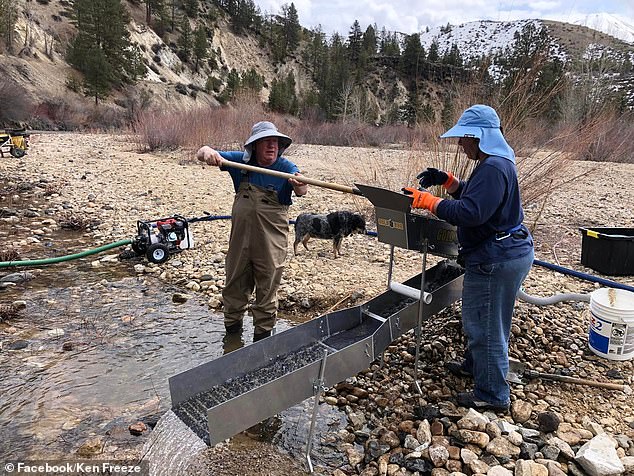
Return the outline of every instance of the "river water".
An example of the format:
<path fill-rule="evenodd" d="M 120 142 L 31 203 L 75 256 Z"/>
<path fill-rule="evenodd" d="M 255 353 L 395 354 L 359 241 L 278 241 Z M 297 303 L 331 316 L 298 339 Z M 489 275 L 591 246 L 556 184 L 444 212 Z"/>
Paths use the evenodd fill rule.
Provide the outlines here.
<path fill-rule="evenodd" d="M 128 424 L 141 420 L 152 428 L 160 418 L 168 421 L 167 426 L 156 425 L 166 435 L 175 424 L 171 422 L 168 378 L 251 342 L 253 331 L 250 318 L 245 319 L 244 339 L 226 340 L 222 316 L 209 309 L 204 299 L 193 292 L 185 303 L 174 303 L 172 297 L 184 290 L 168 285 L 153 275 L 137 274 L 133 268 L 142 258 L 117 261 L 116 250 L 71 261 L 35 268 L 0 269 L 0 278 L 15 272 L 28 273 L 26 280 L 0 290 L 0 305 L 25 300 L 26 308 L 0 325 L 0 461 L 67 457 L 76 453 L 88 439 L 101 436 L 103 443 L 102 454 L 123 455 L 125 449 L 138 450 L 143 440 L 128 433 Z M 311 418 L 305 403 L 278 416 L 268 440 L 284 451 L 299 453 L 305 444 L 305 430 Z M 36 259 L 75 253 L 95 247 L 84 233 L 58 230 L 35 243 L 23 259 Z M 0 240 L 5 243 L 29 231 L 28 220 L 23 219 L 15 230 L 0 221 Z M 171 440 L 163 436 L 164 441 L 153 450 L 169 456 Z M 327 425 L 342 424 L 346 419 L 331 409 Z M 277 325 L 278 333 L 297 323 L 281 317 Z M 27 208 L 33 204 L 21 203 L 19 208 Z M 97 267 L 92 263 L 101 260 Z"/>

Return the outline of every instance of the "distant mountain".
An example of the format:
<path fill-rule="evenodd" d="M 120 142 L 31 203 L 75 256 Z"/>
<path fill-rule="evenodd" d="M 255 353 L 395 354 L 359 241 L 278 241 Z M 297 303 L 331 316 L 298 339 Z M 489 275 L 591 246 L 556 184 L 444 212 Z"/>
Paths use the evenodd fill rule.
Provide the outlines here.
<path fill-rule="evenodd" d="M 611 50 L 617 56 L 630 55 L 630 60 L 634 60 L 634 44 L 598 30 L 584 25 L 537 19 L 510 21 L 493 21 L 489 20 L 475 21 L 457 25 L 450 25 L 432 28 L 421 34 L 421 41 L 427 52 L 431 45 L 435 41 L 441 54 L 450 49 L 453 44 L 457 46 L 463 58 L 467 61 L 500 52 L 514 43 L 514 35 L 531 23 L 537 31 L 546 26 L 551 42 L 551 55 L 565 61 L 593 56 L 593 52 Z M 605 20 L 603 24 L 606 30 L 611 29 L 614 33 L 618 18 L 613 15 L 601 14 L 601 18 Z M 622 22 L 619 34 L 625 37 L 627 23 Z M 634 26 L 630 25 L 632 38 L 634 38 Z M 612 19 L 613 28 L 608 25 L 607 19 Z"/>
<path fill-rule="evenodd" d="M 627 42 L 634 43 L 634 20 L 618 15 L 606 13 L 595 13 L 577 17 L 573 19 L 568 20 L 569 23 L 585 26 L 602 32 Z"/>

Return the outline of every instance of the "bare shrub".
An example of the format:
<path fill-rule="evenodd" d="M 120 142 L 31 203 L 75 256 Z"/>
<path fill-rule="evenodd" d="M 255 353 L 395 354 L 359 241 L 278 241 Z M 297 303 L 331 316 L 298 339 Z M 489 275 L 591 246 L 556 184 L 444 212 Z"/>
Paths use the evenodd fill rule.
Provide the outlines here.
<path fill-rule="evenodd" d="M 77 215 L 69 211 L 60 213 L 57 219 L 59 226 L 64 229 L 79 231 L 85 231 L 91 229 L 99 223 L 96 219 L 84 216 Z"/>
<path fill-rule="evenodd" d="M 28 119 L 31 115 L 33 111 L 33 104 L 29 98 L 27 91 L 16 83 L 11 80 L 4 74 L 0 79 L 0 124 L 20 123 Z"/>
<path fill-rule="evenodd" d="M 258 97 L 244 94 L 237 97 L 233 106 L 220 108 L 210 107 L 186 111 L 170 112 L 163 113 L 152 111 L 141 113 L 133 125 L 133 129 L 139 136 L 139 150 L 172 150 L 181 147 L 196 148 L 203 144 L 211 144 L 220 149 L 236 148 L 243 142 L 253 123 L 263 120 L 273 120 L 282 129 L 286 130 L 282 125 L 281 118 L 265 112 Z"/>
<path fill-rule="evenodd" d="M 634 163 L 634 115 L 631 111 L 621 115 L 611 109 L 604 109 L 580 125 L 578 132 L 578 140 L 562 145 L 575 159 L 602 162 Z"/>
<path fill-rule="evenodd" d="M 16 318 L 19 314 L 20 308 L 12 304 L 0 304 L 0 323 L 7 320 Z"/>
<path fill-rule="evenodd" d="M 151 111 L 140 114 L 133 126 L 134 130 L 138 135 L 139 145 L 139 151 L 174 150 L 182 146 L 186 141 L 186 136 L 188 129 L 191 125 L 183 113 L 163 114 Z"/>
<path fill-rule="evenodd" d="M 296 139 L 302 143 L 311 144 L 356 147 L 383 147 L 396 144 L 410 144 L 414 139 L 415 131 L 403 125 L 399 126 L 376 126 L 365 123 L 353 121 L 330 123 L 311 120 L 303 120 L 293 129 Z"/>
<path fill-rule="evenodd" d="M 11 248 L 7 249 L 0 250 L 0 262 L 16 261 L 20 259 L 20 255 L 18 251 L 14 249 Z"/>
<path fill-rule="evenodd" d="M 87 119 L 85 123 L 91 129 L 105 130 L 110 129 L 122 129 L 126 123 L 126 113 L 124 109 L 116 106 L 105 104 L 100 104 L 98 105 L 93 105 L 85 111 L 86 119 Z"/>
<path fill-rule="evenodd" d="M 31 121 L 31 127 L 46 130 L 72 130 L 81 129 L 86 122 L 86 108 L 78 101 L 72 100 L 67 96 L 58 96 L 47 99 L 38 105 L 35 109 L 33 118 Z"/>

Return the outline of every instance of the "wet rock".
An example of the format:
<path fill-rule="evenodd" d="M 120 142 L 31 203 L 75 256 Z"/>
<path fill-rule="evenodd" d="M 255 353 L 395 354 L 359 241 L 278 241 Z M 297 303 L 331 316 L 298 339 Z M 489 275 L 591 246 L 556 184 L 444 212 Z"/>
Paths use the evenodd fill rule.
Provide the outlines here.
<path fill-rule="evenodd" d="M 35 278 L 35 275 L 29 272 L 25 271 L 24 272 L 20 272 L 8 274 L 0 278 L 0 283 L 12 283 L 17 284 L 29 281 Z"/>
<path fill-rule="evenodd" d="M 369 439 L 366 444 L 366 450 L 365 450 L 367 462 L 371 460 L 376 459 L 385 454 L 391 449 L 390 445 L 386 444 L 381 444 L 378 440 Z"/>
<path fill-rule="evenodd" d="M 26 340 L 17 340 L 8 344 L 6 347 L 7 350 L 21 350 L 26 348 L 29 346 L 29 342 Z"/>
<path fill-rule="evenodd" d="M 147 427 L 144 422 L 138 421 L 137 422 L 130 424 L 128 428 L 131 435 L 139 436 L 141 435 L 149 429 Z"/>
<path fill-rule="evenodd" d="M 103 438 L 98 436 L 87 440 L 78 448 L 76 452 L 78 456 L 87 458 L 92 457 L 98 454 L 102 453 L 104 445 Z"/>
<path fill-rule="evenodd" d="M 181 293 L 174 293 L 172 296 L 172 302 L 181 304 L 187 302 L 190 298 L 191 297 L 187 294 Z"/>
<path fill-rule="evenodd" d="M 542 412 L 538 414 L 537 419 L 540 431 L 547 433 L 553 432 L 557 430 L 561 422 L 561 420 L 557 414 L 553 412 Z"/>

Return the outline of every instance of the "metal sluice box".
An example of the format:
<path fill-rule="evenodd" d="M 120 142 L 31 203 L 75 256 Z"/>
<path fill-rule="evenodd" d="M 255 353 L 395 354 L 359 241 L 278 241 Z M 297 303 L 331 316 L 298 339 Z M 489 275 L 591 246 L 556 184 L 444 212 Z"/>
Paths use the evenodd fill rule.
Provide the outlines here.
<path fill-rule="evenodd" d="M 458 254 L 457 228 L 442 220 L 431 218 L 418 214 L 411 213 L 412 197 L 381 188 L 360 184 L 354 184 L 361 192 L 375 207 L 377 227 L 377 233 L 379 241 L 402 248 L 419 251 L 423 251 L 423 243 L 427 239 L 427 251 L 435 255 L 450 258 L 456 258 Z"/>
<path fill-rule="evenodd" d="M 445 222 L 411 213 L 411 198 L 388 190 L 357 184 L 362 194 L 372 202 L 376 209 L 379 241 L 392 245 L 387 290 L 362 305 L 330 313 L 230 353 L 170 378 L 169 383 L 173 412 L 208 444 L 214 445 L 310 397 L 319 395 L 324 388 L 342 381 L 369 367 L 397 337 L 414 328 L 419 332 L 423 322 L 458 300 L 462 292 L 463 269 L 448 259 L 425 271 L 425 256 L 427 252 L 445 257 L 456 257 L 458 252 L 455 227 Z M 424 252 L 422 272 L 398 286 L 401 291 L 392 288 L 393 246 Z M 419 300 L 423 286 L 427 298 Z"/>
<path fill-rule="evenodd" d="M 364 304 L 328 314 L 235 351 L 170 378 L 169 383 L 173 411 L 184 422 L 207 444 L 214 445 L 316 394 L 318 385 L 331 386 L 369 367 L 382 353 L 392 341 L 417 325 L 418 301 L 392 291 L 387 291 Z M 462 286 L 462 269 L 443 262 L 426 271 L 428 288 L 433 297 L 431 303 L 424 306 L 424 317 L 429 318 L 460 298 Z M 420 286 L 421 274 L 404 283 L 413 287 Z"/>

